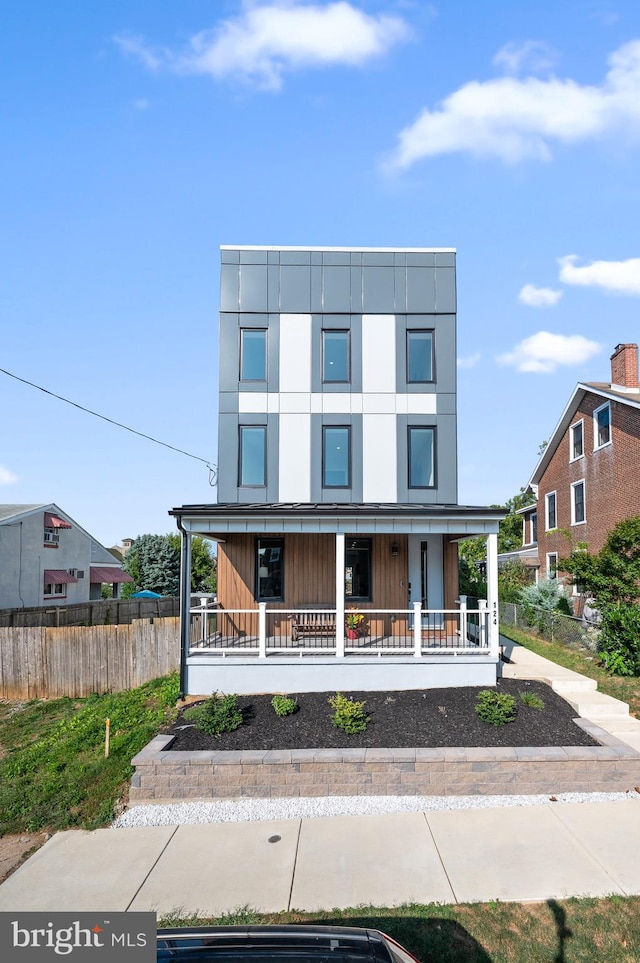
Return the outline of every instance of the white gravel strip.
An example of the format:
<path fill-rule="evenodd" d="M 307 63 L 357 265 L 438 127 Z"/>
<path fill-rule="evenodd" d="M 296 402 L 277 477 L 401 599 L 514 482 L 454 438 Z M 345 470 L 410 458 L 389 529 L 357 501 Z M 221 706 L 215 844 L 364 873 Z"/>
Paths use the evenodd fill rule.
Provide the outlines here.
<path fill-rule="evenodd" d="M 114 821 L 112 828 L 131 828 L 168 825 L 192 825 L 208 823 L 310 818 L 331 816 L 389 814 L 403 812 L 424 812 L 438 810 L 463 810 L 477 808 L 532 806 L 547 804 L 551 801 L 558 804 L 621 800 L 640 802 L 640 795 L 635 791 L 628 792 L 560 793 L 552 797 L 548 795 L 428 796 L 344 796 L 260 799 L 254 798 L 212 802 L 194 802 L 166 805 L 145 805 L 133 806 Z"/>

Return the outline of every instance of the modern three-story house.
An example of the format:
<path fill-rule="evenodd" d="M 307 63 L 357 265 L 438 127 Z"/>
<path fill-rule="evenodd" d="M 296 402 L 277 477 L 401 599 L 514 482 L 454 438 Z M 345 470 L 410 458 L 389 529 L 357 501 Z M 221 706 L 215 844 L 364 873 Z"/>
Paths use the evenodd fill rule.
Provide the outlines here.
<path fill-rule="evenodd" d="M 222 247 L 221 252 L 218 502 L 172 509 L 183 535 L 183 689 L 191 693 L 378 689 L 495 683 L 498 652 L 496 540 L 501 510 L 457 504 L 456 382 L 456 269 L 453 249 Z M 194 533 L 218 542 L 218 603 L 193 606 L 189 600 L 188 545 Z M 458 540 L 479 534 L 487 536 L 489 599 L 471 605 L 458 597 Z"/>

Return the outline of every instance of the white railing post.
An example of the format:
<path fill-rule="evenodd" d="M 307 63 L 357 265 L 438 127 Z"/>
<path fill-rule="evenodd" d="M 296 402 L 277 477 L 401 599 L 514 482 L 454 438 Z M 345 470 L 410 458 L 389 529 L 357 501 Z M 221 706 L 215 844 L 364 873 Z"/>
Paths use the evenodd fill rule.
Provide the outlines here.
<path fill-rule="evenodd" d="M 336 547 L 335 552 L 336 570 L 335 574 L 336 578 L 335 582 L 336 594 L 336 622 L 335 626 L 336 634 L 336 657 L 340 658 L 344 658 L 345 654 L 345 607 L 344 603 L 345 581 L 345 537 L 344 533 L 336 532 Z"/>
<path fill-rule="evenodd" d="M 498 577 L 497 544 L 497 533 L 487 535 L 487 589 L 489 614 L 488 619 L 489 650 L 492 657 L 499 658 L 499 623 L 498 600 Z"/>
<path fill-rule="evenodd" d="M 466 633 L 467 619 L 467 595 L 460 595 L 458 600 L 459 604 L 459 632 L 461 644 L 466 644 L 467 638 L 466 640 L 467 631 Z"/>
<path fill-rule="evenodd" d="M 478 643 L 481 649 L 488 648 L 488 601 L 480 598 L 478 601 L 479 615 L 479 634 Z"/>
<path fill-rule="evenodd" d="M 422 625 L 421 602 L 418 601 L 413 603 L 413 615 L 414 657 L 419 658 L 422 656 Z"/>
<path fill-rule="evenodd" d="M 258 602 L 258 657 L 262 659 L 266 659 L 266 602 Z"/>
<path fill-rule="evenodd" d="M 208 619 L 207 618 L 207 599 L 202 597 L 200 601 L 201 605 L 202 613 L 201 617 L 202 621 L 202 629 L 201 638 L 203 647 L 204 647 L 207 639 Z"/>

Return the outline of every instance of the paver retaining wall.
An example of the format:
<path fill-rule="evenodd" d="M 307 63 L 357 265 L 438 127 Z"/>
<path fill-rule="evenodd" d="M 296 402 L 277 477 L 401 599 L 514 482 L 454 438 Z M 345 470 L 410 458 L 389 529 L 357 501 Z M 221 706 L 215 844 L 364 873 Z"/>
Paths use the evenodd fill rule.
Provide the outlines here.
<path fill-rule="evenodd" d="M 553 794 L 561 792 L 629 791 L 640 785 L 640 753 L 592 723 L 582 719 L 575 721 L 601 744 L 593 747 L 396 749 L 353 749 L 262 751 L 170 751 L 174 736 L 157 736 L 131 761 L 135 768 L 130 790 L 131 804 L 256 797 L 351 795 L 404 795 Z"/>

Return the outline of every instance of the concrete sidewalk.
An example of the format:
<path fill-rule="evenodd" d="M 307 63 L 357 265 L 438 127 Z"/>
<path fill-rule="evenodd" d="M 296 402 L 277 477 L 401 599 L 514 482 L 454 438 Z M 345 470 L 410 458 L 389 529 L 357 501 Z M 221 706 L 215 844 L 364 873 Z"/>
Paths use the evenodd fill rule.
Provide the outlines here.
<path fill-rule="evenodd" d="M 409 902 L 530 901 L 569 897 L 640 894 L 640 798 L 636 800 L 386 815 L 336 817 L 258 822 L 64 832 L 57 834 L 0 886 L 0 911 L 77 911 L 154 910 L 160 915 L 171 913 L 217 915 L 246 906 L 262 911 L 331 909 L 368 904 L 383 906 Z"/>

